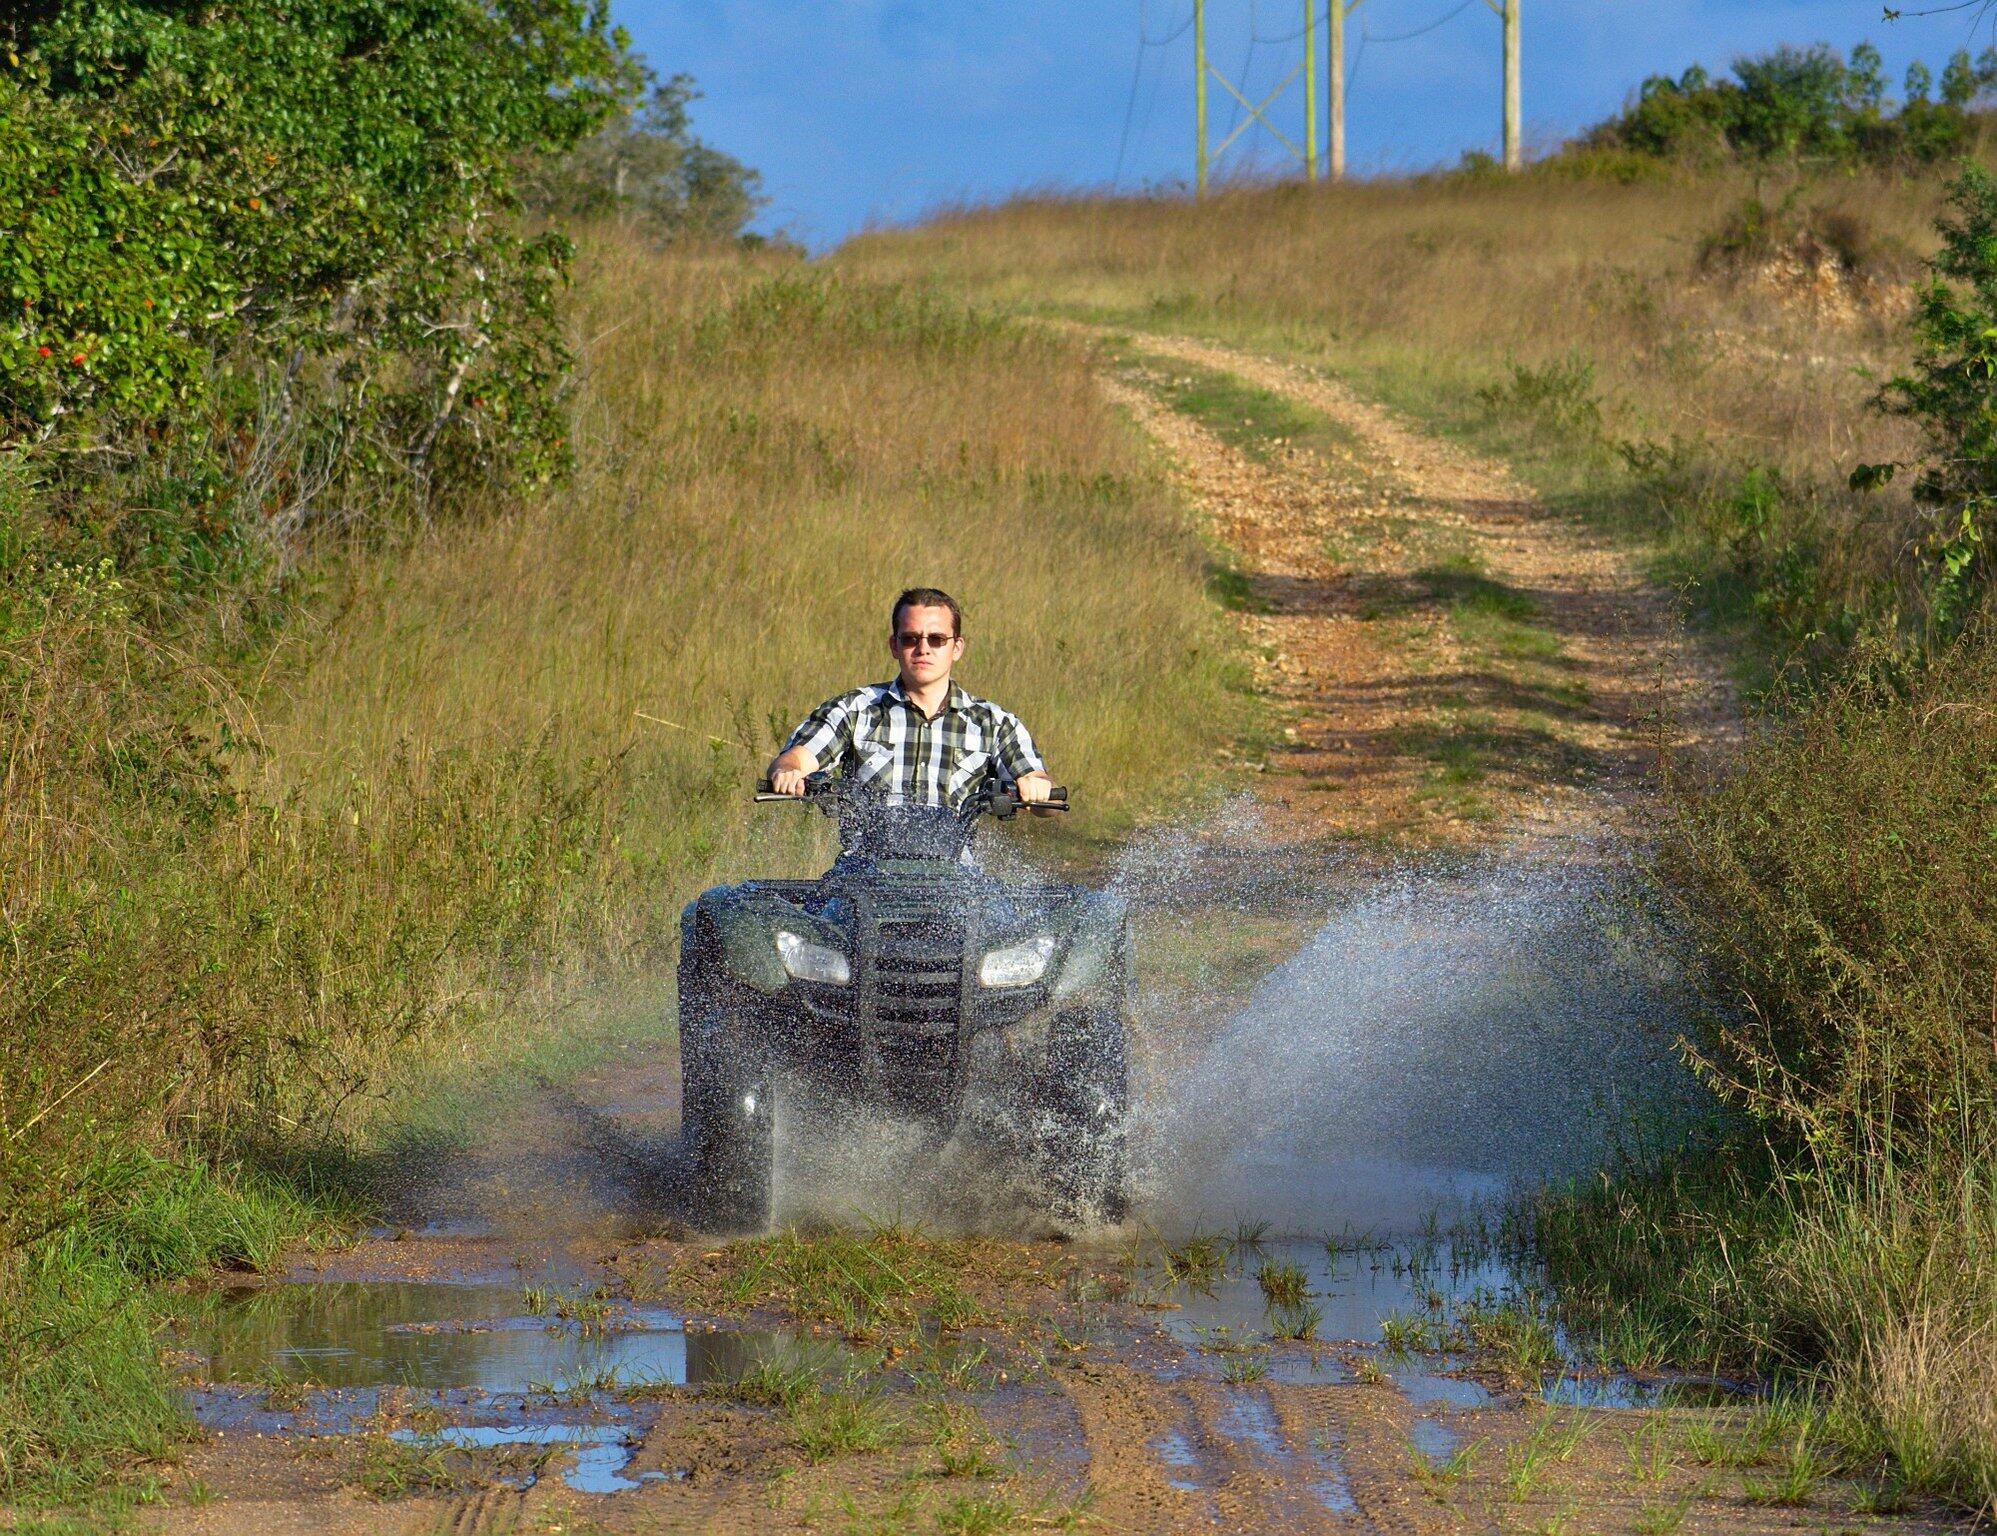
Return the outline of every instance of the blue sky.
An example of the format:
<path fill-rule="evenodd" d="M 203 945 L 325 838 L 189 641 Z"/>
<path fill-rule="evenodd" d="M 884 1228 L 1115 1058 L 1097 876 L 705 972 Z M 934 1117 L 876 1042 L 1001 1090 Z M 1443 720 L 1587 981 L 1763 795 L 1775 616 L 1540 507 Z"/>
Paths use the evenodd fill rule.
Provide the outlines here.
<path fill-rule="evenodd" d="M 1168 38 L 1190 14 L 1190 0 L 615 0 L 615 13 L 660 73 L 691 72 L 705 96 L 694 108 L 699 133 L 760 170 L 771 202 L 759 225 L 791 232 L 819 250 L 870 222 L 904 222 L 944 202 L 994 199 L 1027 187 L 1108 185 L 1136 186 L 1190 176 L 1193 138 L 1191 34 L 1146 50 L 1136 77 L 1139 31 Z M 1893 80 L 1915 56 L 1938 67 L 1954 47 L 1991 43 L 1991 23 L 1970 10 L 1884 22 L 1878 0 L 1523 0 L 1524 112 L 1528 142 L 1549 142 L 1614 110 L 1645 75 L 1791 42 L 1871 40 L 1884 51 Z M 1364 0 L 1348 24 L 1350 162 L 1357 172 L 1452 164 L 1465 149 L 1498 146 L 1499 27 L 1484 1 Z M 1300 55 L 1301 0 L 1207 0 L 1213 61 L 1260 97 Z M 1301 88 L 1271 111 L 1301 139 Z M 1214 90 L 1216 140 L 1232 118 L 1232 102 Z M 1257 165 L 1274 171 L 1278 152 L 1261 137 Z"/>

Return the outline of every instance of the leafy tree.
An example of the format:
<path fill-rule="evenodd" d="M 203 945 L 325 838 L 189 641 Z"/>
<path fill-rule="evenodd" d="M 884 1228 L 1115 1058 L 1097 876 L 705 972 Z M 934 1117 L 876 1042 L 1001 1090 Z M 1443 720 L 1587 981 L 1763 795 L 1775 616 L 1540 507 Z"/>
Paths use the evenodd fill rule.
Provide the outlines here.
<path fill-rule="evenodd" d="M 758 174 L 693 135 L 689 107 L 698 95 L 689 76 L 677 75 L 661 82 L 645 71 L 650 93 L 640 102 L 622 108 L 564 158 L 535 172 L 526 195 L 536 207 L 557 214 L 608 214 L 624 218 L 660 238 L 736 239 L 761 203 Z"/>
<path fill-rule="evenodd" d="M 570 151 L 630 97 L 639 82 L 603 0 L 45 0 L 0 28 L 0 230 L 0 297 L 15 313 L 0 341 L 0 447 L 37 447 L 72 504 L 107 472 L 155 476 L 148 501 L 171 490 L 205 518 L 226 498 L 242 519 L 278 530 L 367 501 L 385 484 L 410 484 L 434 497 L 477 482 L 527 482 L 560 473 L 567 463 L 557 392 L 568 363 L 552 307 L 570 249 L 560 235 L 526 233 L 514 218 L 521 161 Z"/>
<path fill-rule="evenodd" d="M 1940 98 L 1943 104 L 1962 111 L 1969 108 L 1981 90 L 1984 83 L 1967 50 L 1959 50 L 1947 61 L 1940 83 Z"/>
<path fill-rule="evenodd" d="M 1732 104 L 1725 133 L 1736 149 L 1759 158 L 1805 154 L 1834 154 L 1844 150 L 1851 106 L 1863 87 L 1856 87 L 1843 58 L 1830 46 L 1819 44 L 1806 49 L 1783 47 L 1758 57 L 1738 59 L 1733 69 L 1740 89 Z"/>
<path fill-rule="evenodd" d="M 1904 101 L 1893 111 L 1887 102 L 1882 57 L 1872 45 L 1861 42 L 1846 58 L 1829 46 L 1785 47 L 1734 62 L 1732 79 L 1714 79 L 1696 65 L 1676 79 L 1659 75 L 1645 81 L 1631 107 L 1583 137 L 1589 148 L 1618 148 L 1660 157 L 1696 160 L 1732 157 L 1758 161 L 1802 159 L 1848 163 L 1936 162 L 1959 154 L 1968 146 L 1971 107 L 1997 84 L 1997 49 L 1974 59 L 1960 51 L 1948 61 L 1937 100 L 1928 67 L 1917 62 L 1907 70 Z"/>
<path fill-rule="evenodd" d="M 1997 502 L 1997 179 L 1971 163 L 1949 187 L 1949 212 L 1937 223 L 1942 240 L 1920 289 L 1914 327 L 1916 353 L 1911 369 L 1889 381 L 1877 399 L 1882 410 L 1917 422 L 1926 440 L 1912 494 L 1929 519 L 1921 539 L 1933 622 L 1944 633 L 1959 626 L 1990 586 L 1993 561 L 1988 539 Z M 1864 465 L 1851 477 L 1856 488 L 1871 489 L 1890 479 L 1899 465 Z"/>

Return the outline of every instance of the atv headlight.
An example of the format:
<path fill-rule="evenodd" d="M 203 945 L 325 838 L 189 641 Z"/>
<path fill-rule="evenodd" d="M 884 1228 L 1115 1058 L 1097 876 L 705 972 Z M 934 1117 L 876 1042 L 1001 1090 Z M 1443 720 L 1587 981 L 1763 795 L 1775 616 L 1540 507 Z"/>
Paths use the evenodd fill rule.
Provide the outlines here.
<path fill-rule="evenodd" d="M 1039 935 L 1021 942 L 987 952 L 980 964 L 979 981 L 987 987 L 1000 988 L 1023 986 L 1041 980 L 1057 945 L 1053 936 Z"/>
<path fill-rule="evenodd" d="M 791 977 L 802 980 L 839 985 L 849 984 L 851 979 L 850 963 L 845 955 L 829 947 L 812 942 L 791 931 L 778 929 L 775 934 L 775 945 L 785 969 Z"/>

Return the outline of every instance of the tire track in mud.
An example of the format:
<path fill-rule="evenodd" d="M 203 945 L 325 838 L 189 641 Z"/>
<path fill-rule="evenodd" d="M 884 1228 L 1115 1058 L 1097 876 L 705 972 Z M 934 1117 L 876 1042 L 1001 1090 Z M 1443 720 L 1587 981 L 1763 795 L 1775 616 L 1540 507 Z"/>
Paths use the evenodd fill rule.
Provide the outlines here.
<path fill-rule="evenodd" d="M 1293 1448 L 1278 1440 L 1256 1441 L 1257 1426 L 1241 1422 L 1241 1402 L 1211 1382 L 1190 1378 L 1168 1383 L 1140 1368 L 1098 1364 L 1071 1376 L 1066 1383 L 1083 1425 L 1095 1498 L 1092 1509 L 1110 1530 L 1167 1533 L 1201 1528 L 1227 1531 L 1342 1532 L 1379 1530 L 1373 1523 L 1331 1511 L 1310 1491 L 1309 1480 L 1295 1475 L 1302 1463 Z"/>

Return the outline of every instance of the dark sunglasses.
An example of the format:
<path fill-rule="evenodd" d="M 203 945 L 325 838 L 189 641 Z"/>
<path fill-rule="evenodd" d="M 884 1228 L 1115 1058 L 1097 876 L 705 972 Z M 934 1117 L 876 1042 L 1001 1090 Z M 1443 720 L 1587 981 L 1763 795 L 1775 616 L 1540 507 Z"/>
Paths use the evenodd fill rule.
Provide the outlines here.
<path fill-rule="evenodd" d="M 919 643 L 926 641 L 929 649 L 940 650 L 951 644 L 957 638 L 954 634 L 911 632 L 900 632 L 895 637 L 895 644 L 902 649 L 915 649 Z"/>

